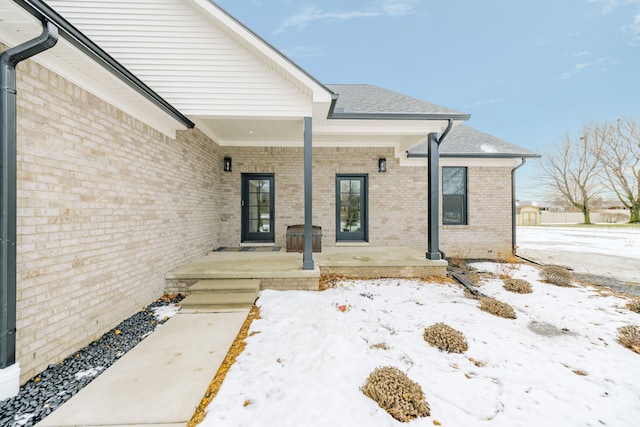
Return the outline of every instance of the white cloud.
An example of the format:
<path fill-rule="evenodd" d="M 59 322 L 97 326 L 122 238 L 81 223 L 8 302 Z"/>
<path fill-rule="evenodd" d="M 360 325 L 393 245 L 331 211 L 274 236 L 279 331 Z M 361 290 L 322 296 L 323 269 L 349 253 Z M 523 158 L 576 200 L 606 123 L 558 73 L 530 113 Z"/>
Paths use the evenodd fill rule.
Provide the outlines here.
<path fill-rule="evenodd" d="M 634 40 L 640 40 L 640 13 L 639 13 L 635 15 L 635 16 L 632 24 L 628 24 L 622 27 L 625 32 L 629 32 Z"/>
<path fill-rule="evenodd" d="M 574 54 L 574 57 L 578 57 L 590 55 L 593 53 L 589 51 L 582 51 Z"/>
<path fill-rule="evenodd" d="M 386 0 L 382 3 L 381 7 L 385 15 L 396 16 L 410 14 L 414 12 L 413 3 L 415 2 L 410 1 Z"/>
<path fill-rule="evenodd" d="M 483 100 L 464 105 L 464 108 L 471 108 L 485 105 L 492 104 L 496 103 L 500 101 L 499 99 L 491 99 L 487 100 Z"/>
<path fill-rule="evenodd" d="M 574 66 L 573 70 L 569 72 L 565 72 L 560 78 L 563 79 L 567 79 L 571 78 L 578 73 L 587 68 L 590 67 L 597 65 L 604 64 L 606 63 L 606 58 L 602 57 L 595 61 L 587 63 L 579 63 Z"/>
<path fill-rule="evenodd" d="M 282 23 L 273 33 L 276 34 L 284 32 L 291 28 L 301 29 L 305 27 L 310 23 L 318 21 L 344 21 L 352 19 L 382 16 L 398 16 L 410 14 L 416 10 L 414 8 L 415 0 L 385 0 L 377 5 L 361 9 L 348 10 L 325 11 L 313 4 L 306 4 L 300 13 L 287 17 Z"/>
<path fill-rule="evenodd" d="M 588 0 L 589 3 L 597 3 L 602 5 L 602 9 L 601 11 L 603 15 L 607 15 L 612 13 L 618 4 L 618 0 Z"/>
<path fill-rule="evenodd" d="M 622 13 L 633 16 L 633 22 L 621 26 L 622 31 L 631 35 L 633 41 L 637 41 L 640 40 L 640 0 L 588 0 L 589 3 L 599 4 L 603 5 L 601 11 L 603 15 L 608 15 L 614 12 L 618 7 L 622 8 L 626 7 L 635 9 L 634 13 L 629 14 L 626 10 Z"/>

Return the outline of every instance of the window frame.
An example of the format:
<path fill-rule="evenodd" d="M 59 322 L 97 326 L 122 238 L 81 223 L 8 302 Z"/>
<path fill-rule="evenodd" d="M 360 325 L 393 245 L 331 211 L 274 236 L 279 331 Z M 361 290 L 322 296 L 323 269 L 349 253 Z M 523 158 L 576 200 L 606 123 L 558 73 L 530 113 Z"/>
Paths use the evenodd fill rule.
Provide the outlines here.
<path fill-rule="evenodd" d="M 442 222 L 443 226 L 463 226 L 468 225 L 468 168 L 464 166 L 446 166 L 442 168 L 442 214 Z M 462 170 L 464 174 L 463 189 L 462 194 L 445 194 L 445 170 L 451 170 L 453 169 Z M 446 198 L 449 196 L 462 196 L 462 203 L 457 202 L 461 205 L 460 219 L 447 219 L 446 211 L 447 212 L 451 211 L 446 209 Z"/>

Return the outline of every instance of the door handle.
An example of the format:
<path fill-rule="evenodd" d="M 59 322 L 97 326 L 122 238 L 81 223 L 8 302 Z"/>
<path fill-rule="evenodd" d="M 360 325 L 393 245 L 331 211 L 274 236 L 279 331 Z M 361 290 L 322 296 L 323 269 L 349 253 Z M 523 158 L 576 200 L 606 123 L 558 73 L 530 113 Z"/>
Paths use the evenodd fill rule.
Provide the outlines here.
<path fill-rule="evenodd" d="M 245 205 L 245 201 L 243 200 L 241 200 L 241 207 L 244 207 Z"/>

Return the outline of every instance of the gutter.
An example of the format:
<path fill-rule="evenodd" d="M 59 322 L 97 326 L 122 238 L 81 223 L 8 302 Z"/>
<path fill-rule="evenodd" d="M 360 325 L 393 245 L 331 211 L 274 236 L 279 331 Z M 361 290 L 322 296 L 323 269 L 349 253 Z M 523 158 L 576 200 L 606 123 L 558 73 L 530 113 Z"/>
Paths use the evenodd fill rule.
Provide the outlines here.
<path fill-rule="evenodd" d="M 537 154 L 525 154 L 493 153 L 488 153 L 484 154 L 478 153 L 441 153 L 440 156 L 442 158 L 492 158 L 496 159 L 529 158 L 540 158 L 541 156 Z M 407 158 L 427 158 L 429 154 L 423 153 L 413 153 L 406 151 Z"/>
<path fill-rule="evenodd" d="M 516 170 L 520 168 L 526 164 L 527 157 L 521 157 L 521 163 L 512 169 L 511 173 L 512 189 L 512 254 L 515 255 L 516 253 L 516 225 L 517 219 L 516 198 Z"/>
<path fill-rule="evenodd" d="M 59 30 L 60 36 L 66 40 L 104 68 L 110 72 L 163 111 L 188 128 L 194 128 L 195 124 L 118 62 L 49 6 L 41 0 L 13 0 L 19 5 L 40 21 L 51 21 Z"/>
<path fill-rule="evenodd" d="M 456 113 L 447 114 L 445 113 L 338 113 L 334 112 L 334 104 L 332 103 L 328 118 L 331 119 L 358 120 L 425 120 L 429 121 L 440 120 L 447 121 L 458 120 L 463 121 L 467 120 L 471 117 L 470 114 Z"/>
<path fill-rule="evenodd" d="M 49 21 L 43 20 L 43 31 L 40 36 L 7 50 L 0 55 L 0 254 L 0 324 L 0 377 L 3 371 L 11 366 L 11 371 L 5 376 L 9 376 L 9 386 L 5 386 L 6 382 L 0 381 L 0 401 L 18 393 L 19 385 L 19 367 L 15 360 L 16 338 L 16 248 L 17 241 L 16 230 L 16 184 L 17 110 L 16 67 L 18 63 L 53 47 L 58 42 L 58 28 Z"/>

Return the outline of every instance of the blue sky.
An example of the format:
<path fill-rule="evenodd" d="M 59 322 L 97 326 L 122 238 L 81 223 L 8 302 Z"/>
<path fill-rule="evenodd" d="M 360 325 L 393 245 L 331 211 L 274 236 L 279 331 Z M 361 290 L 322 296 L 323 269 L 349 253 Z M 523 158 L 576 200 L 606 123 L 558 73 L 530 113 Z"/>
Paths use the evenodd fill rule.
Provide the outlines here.
<path fill-rule="evenodd" d="M 470 114 L 467 125 L 542 154 L 568 131 L 576 136 L 583 123 L 611 120 L 624 116 L 640 118 L 640 0 L 548 0 L 526 1 L 500 0 L 317 0 L 305 1 L 283 0 L 214 0 L 219 5 L 323 83 L 364 83 L 377 85 Z M 535 180 L 540 171 L 537 161 L 532 161 L 518 172 L 518 198 L 541 200 L 545 194 Z"/>

